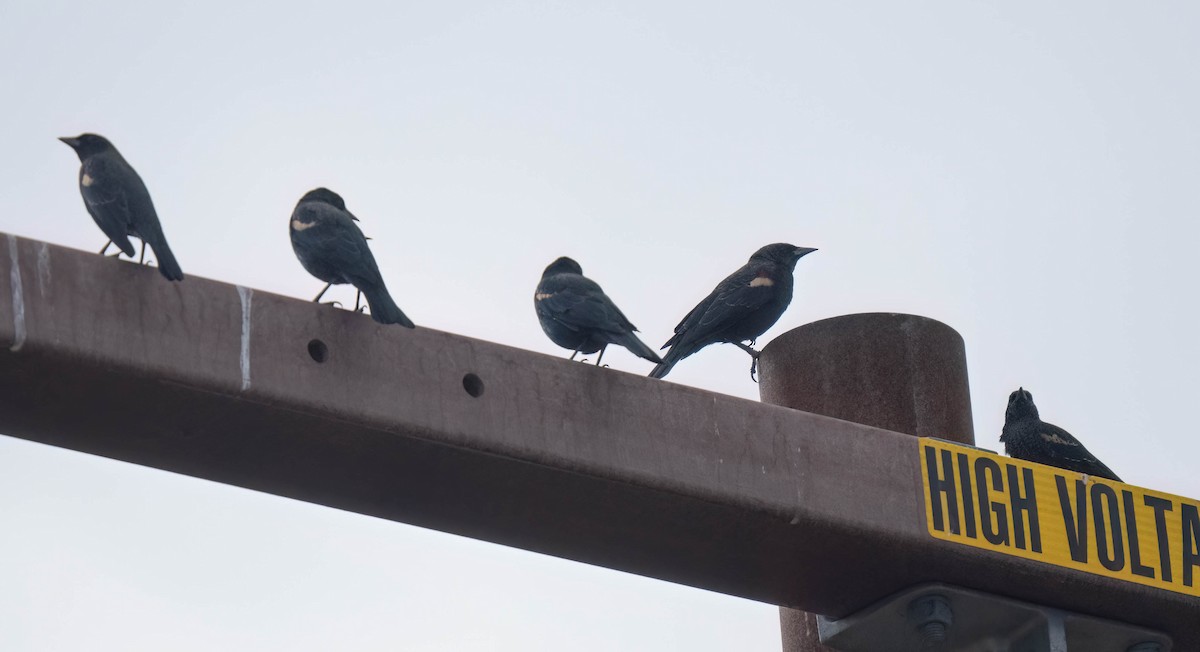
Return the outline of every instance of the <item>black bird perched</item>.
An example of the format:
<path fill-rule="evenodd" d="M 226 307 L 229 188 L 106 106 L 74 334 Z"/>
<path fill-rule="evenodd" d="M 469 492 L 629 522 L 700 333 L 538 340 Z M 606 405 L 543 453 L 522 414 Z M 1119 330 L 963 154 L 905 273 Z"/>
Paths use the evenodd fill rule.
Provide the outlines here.
<path fill-rule="evenodd" d="M 138 237 L 142 242 L 140 262 L 144 262 L 145 248 L 148 243 L 157 258 L 161 274 L 169 280 L 183 280 L 184 275 L 167 243 L 147 188 L 135 170 L 106 138 L 95 134 L 85 133 L 75 137 L 60 137 L 61 141 L 74 149 L 80 159 L 79 186 L 87 210 L 104 233 L 124 253 L 132 258 L 136 253 L 128 236 Z M 100 253 L 105 253 L 110 245 L 106 244 Z"/>
<path fill-rule="evenodd" d="M 609 343 L 623 346 L 639 357 L 658 363 L 663 362 L 655 352 L 633 334 L 637 329 L 595 282 L 583 276 L 581 266 L 571 258 L 561 256 L 546 268 L 535 291 L 534 302 L 539 321 L 545 333 L 557 345 L 574 351 L 571 360 L 580 352 L 587 354 L 600 351 L 596 363 L 598 366 Z"/>
<path fill-rule="evenodd" d="M 1005 444 L 1005 451 L 1010 457 L 1047 465 L 1085 474 L 1114 480 L 1120 482 L 1120 478 L 1086 449 L 1075 437 L 1060 427 L 1041 421 L 1038 410 L 1033 401 L 1031 393 L 1022 387 L 1010 394 L 1005 416 L 1005 423 L 999 440 Z"/>
<path fill-rule="evenodd" d="M 777 243 L 762 247 L 751 256 L 748 263 L 720 282 L 712 292 L 691 310 L 675 328 L 675 334 L 662 347 L 671 349 L 651 372 L 649 377 L 660 378 L 665 376 L 677 362 L 713 343 L 734 343 L 752 356 L 751 377 L 754 378 L 759 352 L 752 347 L 756 339 L 776 322 L 791 302 L 793 291 L 793 273 L 798 259 L 817 250 L 784 243 Z"/>
<path fill-rule="evenodd" d="M 337 193 L 322 187 L 308 192 L 300 199 L 290 218 L 290 236 L 294 252 L 305 269 L 311 274 L 327 284 L 313 301 L 319 301 L 332 284 L 351 284 L 366 297 L 372 318 L 382 324 L 398 324 L 414 329 L 414 324 L 393 301 L 386 288 L 377 264 L 367 244 L 367 239 L 355 223 L 358 219 L 347 210 L 343 199 Z"/>

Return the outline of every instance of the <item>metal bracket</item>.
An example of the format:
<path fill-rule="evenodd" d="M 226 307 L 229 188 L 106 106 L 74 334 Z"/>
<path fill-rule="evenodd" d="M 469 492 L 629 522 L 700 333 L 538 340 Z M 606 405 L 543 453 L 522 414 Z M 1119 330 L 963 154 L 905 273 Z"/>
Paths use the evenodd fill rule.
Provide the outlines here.
<path fill-rule="evenodd" d="M 846 618 L 832 620 L 818 616 L 818 631 L 823 645 L 845 652 L 892 652 L 925 651 L 985 652 L 1170 652 L 1173 642 L 1165 634 L 1123 623 L 1091 617 L 942 584 L 930 584 L 907 589 Z"/>

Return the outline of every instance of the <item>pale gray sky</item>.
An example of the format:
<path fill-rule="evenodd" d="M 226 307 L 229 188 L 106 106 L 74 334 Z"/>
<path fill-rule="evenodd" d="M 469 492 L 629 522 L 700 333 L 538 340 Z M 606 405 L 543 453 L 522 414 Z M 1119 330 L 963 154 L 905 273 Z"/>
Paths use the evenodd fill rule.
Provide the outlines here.
<path fill-rule="evenodd" d="M 77 159 L 56 137 L 92 130 L 110 137 L 146 180 L 184 272 L 309 299 L 321 286 L 294 261 L 286 220 L 301 193 L 319 184 L 339 191 L 362 221 L 397 303 L 419 324 L 562 356 L 538 328 L 530 296 L 543 267 L 560 254 L 577 258 L 657 347 L 691 306 L 762 244 L 781 240 L 822 249 L 797 266 L 797 299 L 760 344 L 799 324 L 850 312 L 901 311 L 937 318 L 959 330 L 967 343 L 979 445 L 996 448 L 1007 393 L 1021 384 L 1033 392 L 1045 418 L 1072 431 L 1127 481 L 1200 497 L 1193 404 L 1200 391 L 1197 293 L 1200 179 L 1200 7 L 1191 2 L 621 3 L 99 2 L 0 0 L 0 117 L 4 131 L 0 230 L 90 251 L 104 243 L 75 190 Z M 779 649 L 776 610 L 763 605 L 0 437 L 0 650 L 429 650 L 718 651 Z M 668 380 L 756 399 L 744 353 L 726 345 L 680 362 Z M 650 365 L 621 350 L 606 357 L 614 369 L 646 374 Z"/>

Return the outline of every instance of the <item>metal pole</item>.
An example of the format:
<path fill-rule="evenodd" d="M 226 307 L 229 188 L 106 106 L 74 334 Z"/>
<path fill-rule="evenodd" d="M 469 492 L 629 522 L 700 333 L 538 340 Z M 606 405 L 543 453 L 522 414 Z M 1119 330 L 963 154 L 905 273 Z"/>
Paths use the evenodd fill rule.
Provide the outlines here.
<path fill-rule="evenodd" d="M 938 321 L 914 315 L 887 313 L 866 313 L 831 318 L 799 327 L 773 340 L 762 352 L 760 396 L 766 402 L 916 436 L 932 436 L 973 445 L 974 438 L 964 343 L 956 331 Z M 802 611 L 780 608 L 784 652 L 823 652 L 831 649 L 819 643 L 815 615 Z"/>

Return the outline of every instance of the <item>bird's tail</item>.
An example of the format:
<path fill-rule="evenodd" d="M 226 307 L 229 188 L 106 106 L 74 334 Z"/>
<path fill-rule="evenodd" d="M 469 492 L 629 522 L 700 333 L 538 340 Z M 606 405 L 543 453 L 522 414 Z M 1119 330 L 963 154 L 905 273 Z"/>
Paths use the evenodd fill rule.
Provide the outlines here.
<path fill-rule="evenodd" d="M 184 275 L 172 252 L 164 239 L 161 239 L 157 242 L 151 242 L 150 245 L 158 261 L 158 266 L 161 274 L 170 281 L 183 281 Z"/>
<path fill-rule="evenodd" d="M 673 360 L 665 360 L 655 366 L 648 375 L 650 377 L 660 379 L 666 376 L 677 362 Z"/>
<path fill-rule="evenodd" d="M 1095 475 L 1117 481 L 1118 482 L 1124 482 L 1104 464 L 1097 459 L 1095 462 L 1096 466 L 1099 468 L 1100 472 L 1093 474 Z"/>
<path fill-rule="evenodd" d="M 643 342 L 633 333 L 629 332 L 624 334 L 617 339 L 616 343 L 626 348 L 637 356 L 650 361 L 661 364 L 663 361 L 652 349 Z"/>
<path fill-rule="evenodd" d="M 375 287 L 363 287 L 359 288 L 366 298 L 370 308 L 371 316 L 376 322 L 383 324 L 398 324 L 410 328 L 415 328 L 414 324 L 401 310 L 393 300 L 383 284 Z"/>
<path fill-rule="evenodd" d="M 694 351 L 686 349 L 677 343 L 662 357 L 662 361 L 656 366 L 652 370 L 648 376 L 652 378 L 664 378 L 678 362 L 689 355 Z"/>

